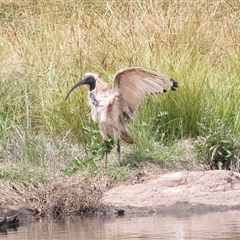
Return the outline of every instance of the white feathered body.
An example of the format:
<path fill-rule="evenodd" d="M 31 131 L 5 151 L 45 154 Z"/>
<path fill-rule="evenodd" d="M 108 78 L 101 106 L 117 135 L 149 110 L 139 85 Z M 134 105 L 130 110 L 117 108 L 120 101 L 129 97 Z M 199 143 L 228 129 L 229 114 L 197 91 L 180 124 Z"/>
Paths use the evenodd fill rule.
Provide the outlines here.
<path fill-rule="evenodd" d="M 123 113 L 120 106 L 119 95 L 117 92 L 111 93 L 110 91 L 98 92 L 96 90 L 91 91 L 93 92 L 89 92 L 89 104 L 91 108 L 91 114 L 93 121 L 99 125 L 100 132 L 104 140 L 107 140 L 108 135 L 112 136 L 114 139 L 119 140 L 121 139 L 129 143 L 133 143 L 133 140 L 130 134 L 125 125 Z M 100 79 L 96 80 L 100 82 Z"/>
<path fill-rule="evenodd" d="M 131 119 L 145 96 L 152 94 L 165 92 L 170 89 L 174 91 L 177 86 L 177 82 L 165 75 L 157 72 L 140 68 L 130 68 L 126 69 L 120 70 L 115 74 L 113 88 L 110 90 L 106 82 L 104 82 L 96 73 L 86 73 L 85 76 L 92 75 L 96 80 L 96 85 L 95 89 L 89 92 L 89 104 L 91 108 L 92 119 L 99 125 L 101 134 L 104 140 L 106 140 L 108 135 L 112 136 L 114 139 L 118 140 L 122 139 L 126 142 L 130 143 L 134 142 L 125 124 L 125 117 L 129 118 Z"/>

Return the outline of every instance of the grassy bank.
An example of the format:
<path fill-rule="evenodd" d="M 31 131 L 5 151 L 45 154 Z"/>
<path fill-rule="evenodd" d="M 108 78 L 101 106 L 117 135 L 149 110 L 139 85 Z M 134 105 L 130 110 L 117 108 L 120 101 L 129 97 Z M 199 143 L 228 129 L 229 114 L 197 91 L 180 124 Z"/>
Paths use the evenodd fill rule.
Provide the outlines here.
<path fill-rule="evenodd" d="M 239 171 L 240 90 L 239 86 L 240 70 L 240 1 L 134 1 L 130 2 L 118 1 L 79 1 L 25 1 L 0 2 L 0 143 L 0 178 L 36 187 L 40 184 L 49 183 L 55 179 L 73 177 L 76 173 L 85 174 L 91 178 L 103 173 L 111 179 L 109 185 L 128 178 L 137 172 L 133 168 L 142 162 L 151 162 L 166 170 L 192 169 L 204 166 L 209 169 L 214 168 L 224 168 Z M 123 145 L 123 166 L 117 169 L 115 151 L 112 151 L 108 169 L 103 170 L 101 160 L 103 147 L 101 138 L 97 131 L 98 127 L 91 121 L 86 100 L 86 89 L 82 89 L 72 95 L 68 102 L 64 101 L 67 91 L 86 71 L 97 72 L 111 85 L 113 74 L 119 69 L 131 66 L 139 66 L 156 70 L 171 76 L 179 82 L 178 91 L 145 99 L 134 120 L 129 126 L 137 144 L 131 146 Z M 185 139 L 191 139 L 190 144 L 185 144 Z"/>

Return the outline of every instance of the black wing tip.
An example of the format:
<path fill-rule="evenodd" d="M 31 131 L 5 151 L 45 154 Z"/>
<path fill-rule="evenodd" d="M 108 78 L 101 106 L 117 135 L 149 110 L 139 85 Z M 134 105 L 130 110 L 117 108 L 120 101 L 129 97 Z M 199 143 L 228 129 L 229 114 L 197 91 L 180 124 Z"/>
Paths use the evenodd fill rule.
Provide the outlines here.
<path fill-rule="evenodd" d="M 170 77 L 170 81 L 174 82 L 173 83 L 173 86 L 171 88 L 172 91 L 176 91 L 176 89 L 178 86 L 178 82 L 171 78 Z"/>
<path fill-rule="evenodd" d="M 178 82 L 171 78 L 170 79 L 171 82 L 172 80 L 173 84 L 171 88 L 172 91 L 176 91 L 176 88 L 178 88 Z M 151 93 L 151 95 L 160 93 L 166 93 L 167 91 L 167 89 L 163 89 L 162 92 L 158 91 L 160 92 L 157 92 Z"/>

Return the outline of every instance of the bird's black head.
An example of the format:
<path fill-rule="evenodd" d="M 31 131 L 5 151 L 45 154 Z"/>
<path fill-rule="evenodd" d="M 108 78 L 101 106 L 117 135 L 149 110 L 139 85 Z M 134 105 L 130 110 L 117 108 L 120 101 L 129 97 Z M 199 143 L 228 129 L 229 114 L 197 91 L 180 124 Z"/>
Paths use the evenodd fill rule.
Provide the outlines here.
<path fill-rule="evenodd" d="M 86 84 L 90 85 L 89 86 L 90 91 L 94 90 L 96 85 L 96 78 L 95 80 L 94 76 L 90 75 L 87 75 L 87 76 L 74 85 L 68 93 L 65 99 L 66 101 L 72 91 L 76 88 L 82 85 Z"/>

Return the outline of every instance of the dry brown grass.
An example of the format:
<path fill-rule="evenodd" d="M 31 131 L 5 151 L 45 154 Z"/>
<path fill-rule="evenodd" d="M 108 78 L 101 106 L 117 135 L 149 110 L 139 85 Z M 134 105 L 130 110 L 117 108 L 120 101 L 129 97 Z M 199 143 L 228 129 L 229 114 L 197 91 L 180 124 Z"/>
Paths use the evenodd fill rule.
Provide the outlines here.
<path fill-rule="evenodd" d="M 16 205 L 24 205 L 26 201 L 25 200 L 25 195 L 28 190 L 27 189 L 22 183 L 15 183 L 11 181 L 1 179 L 0 182 L 0 210 L 2 210 L 9 206 Z"/>
<path fill-rule="evenodd" d="M 0 180 L 0 187 L 0 208 L 1 210 L 9 208 L 16 205 L 25 207 L 32 211 L 36 216 L 45 216 L 57 218 L 62 218 L 69 215 L 76 215 L 94 212 L 98 207 L 100 198 L 108 186 L 110 181 L 110 178 L 103 174 L 99 174 L 91 179 L 83 174 L 77 174 L 71 177 L 63 179 L 59 178 L 50 182 L 46 185 L 39 184 L 38 186 L 28 185 L 27 186 L 18 182 L 6 181 Z"/>

